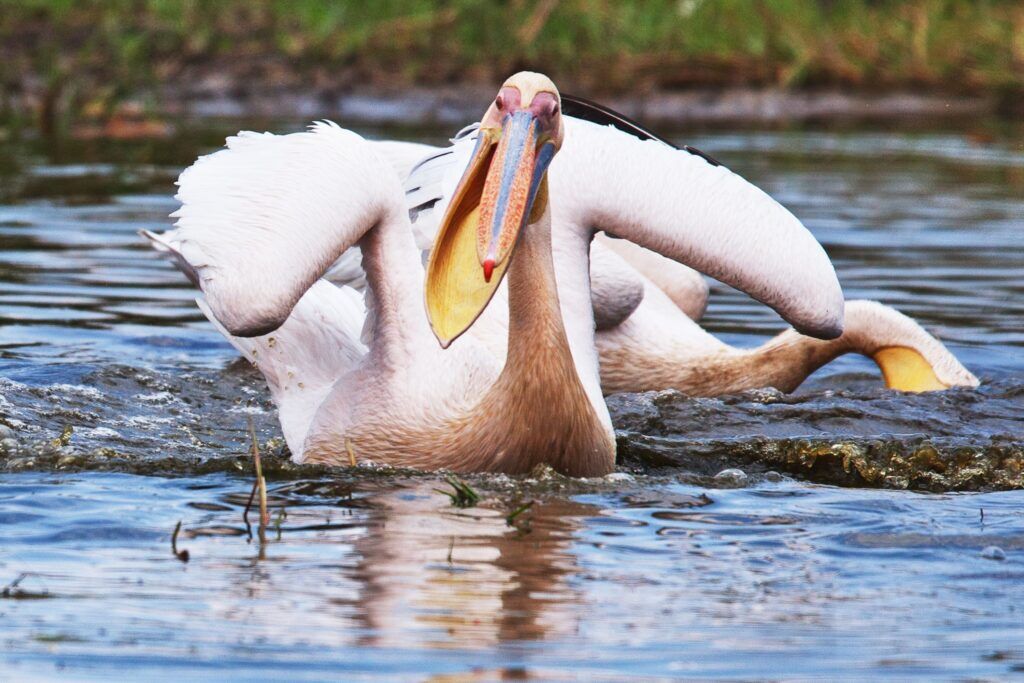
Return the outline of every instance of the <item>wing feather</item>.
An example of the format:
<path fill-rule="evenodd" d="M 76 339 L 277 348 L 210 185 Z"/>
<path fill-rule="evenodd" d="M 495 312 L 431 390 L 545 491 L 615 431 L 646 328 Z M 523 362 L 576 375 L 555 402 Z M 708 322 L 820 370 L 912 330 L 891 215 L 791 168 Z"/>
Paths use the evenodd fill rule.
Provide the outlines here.
<path fill-rule="evenodd" d="M 602 230 L 691 267 L 739 289 L 776 310 L 800 332 L 831 339 L 841 334 L 844 307 L 842 292 L 830 260 L 819 243 L 796 217 L 759 188 L 722 166 L 714 166 L 705 159 L 652 140 L 643 141 L 608 126 L 567 118 L 565 143 L 549 169 L 552 195 L 561 200 L 553 209 L 556 222 L 560 213 L 588 228 Z"/>
<path fill-rule="evenodd" d="M 397 173 L 359 136 L 332 123 L 320 122 L 303 132 L 286 135 L 244 132 L 227 139 L 227 148 L 201 158 L 179 176 L 177 198 L 183 206 L 171 215 L 177 220 L 175 229 L 157 238 L 193 272 L 213 314 L 232 335 L 246 337 L 263 335 L 279 327 L 305 292 L 317 281 L 346 249 L 356 243 L 388 211 L 401 210 L 402 192 Z"/>

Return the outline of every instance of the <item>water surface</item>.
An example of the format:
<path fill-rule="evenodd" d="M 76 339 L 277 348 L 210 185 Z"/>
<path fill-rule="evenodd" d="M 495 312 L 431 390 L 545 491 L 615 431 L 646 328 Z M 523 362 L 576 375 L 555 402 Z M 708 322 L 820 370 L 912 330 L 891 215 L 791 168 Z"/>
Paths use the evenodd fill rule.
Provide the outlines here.
<path fill-rule="evenodd" d="M 914 396 L 886 391 L 871 361 L 848 356 L 819 371 L 793 397 L 762 390 L 714 399 L 690 399 L 672 392 L 611 398 L 624 459 L 616 476 L 600 481 L 569 481 L 550 475 L 469 478 L 485 497 L 480 506 L 460 511 L 433 489 L 447 485 L 435 475 L 364 468 L 334 473 L 284 464 L 276 418 L 259 375 L 239 361 L 194 307 L 186 280 L 142 245 L 136 230 L 167 228 L 176 174 L 239 125 L 217 122 L 164 141 L 0 142 L 0 418 L 12 433 L 0 445 L 0 590 L 0 668 L 19 678 L 157 676 L 407 679 L 621 679 L 825 677 L 995 678 L 1024 670 L 1024 495 L 1020 491 L 956 493 L 1012 486 L 1024 441 L 1024 137 L 1019 130 L 691 132 L 679 135 L 769 191 L 804 220 L 831 254 L 849 298 L 875 298 L 898 307 L 936 334 L 983 382 L 980 389 Z M 785 327 L 775 314 L 739 294 L 716 284 L 705 324 L 732 344 L 753 345 Z M 246 451 L 248 419 L 253 420 L 271 471 L 272 525 L 261 536 L 241 518 L 252 480 Z M 176 549 L 189 551 L 187 563 L 171 553 L 171 532 L 181 520 Z M 744 469 L 748 478 L 714 476 L 730 466 Z M 415 138 L 439 143 L 444 135 L 432 130 Z M 532 500 L 533 506 L 509 522 L 506 515 Z M 876 466 L 896 458 L 912 470 Z"/>

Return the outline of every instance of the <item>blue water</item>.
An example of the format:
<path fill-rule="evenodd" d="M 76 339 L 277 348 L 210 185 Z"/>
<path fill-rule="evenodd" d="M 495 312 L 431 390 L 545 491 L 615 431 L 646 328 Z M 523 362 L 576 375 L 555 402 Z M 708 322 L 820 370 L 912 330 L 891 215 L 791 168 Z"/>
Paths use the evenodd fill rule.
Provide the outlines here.
<path fill-rule="evenodd" d="M 710 489 L 666 481 L 594 485 L 595 491 L 563 496 L 549 493 L 531 510 L 529 534 L 508 528 L 502 502 L 462 511 L 449 507 L 424 479 L 354 484 L 351 500 L 336 486 L 307 481 L 274 485 L 271 498 L 288 511 L 279 536 L 272 526 L 266 544 L 247 540 L 240 517 L 248 483 L 226 475 L 166 479 L 120 474 L 24 473 L 6 477 L 0 487 L 3 510 L 1 572 L 32 571 L 19 587 L 39 598 L 0 602 L 6 668 L 16 677 L 64 671 L 86 679 L 129 670 L 136 676 L 255 677 L 419 679 L 421 674 L 481 671 L 483 681 L 521 668 L 537 678 L 712 677 L 979 677 L 1024 670 L 1021 588 L 1024 577 L 1024 511 L 1018 494 L 934 495 L 881 491 L 857 492 L 785 481 L 741 489 Z M 168 536 L 179 518 L 185 530 L 177 544 L 191 553 L 187 564 L 172 556 Z M 1004 561 L 982 557 L 989 544 L 1003 548 Z"/>
<path fill-rule="evenodd" d="M 771 472 L 745 461 L 731 462 L 731 445 L 798 438 L 853 438 L 898 446 L 923 440 L 985 460 L 994 444 L 1019 449 L 1024 437 L 1024 137 L 1020 130 L 698 132 L 680 135 L 769 191 L 804 220 L 832 255 L 848 297 L 881 299 L 919 320 L 984 381 L 979 389 L 912 397 L 885 391 L 870 360 L 847 356 L 819 371 L 792 399 L 756 392 L 717 399 L 627 397 L 612 404 L 625 443 L 644 438 L 711 464 L 658 467 L 631 458 L 608 480 L 571 481 L 544 472 L 528 478 L 471 477 L 484 502 L 460 511 L 433 489 L 447 486 L 437 475 L 359 469 L 329 473 L 283 467 L 276 417 L 260 379 L 201 318 L 185 279 L 144 247 L 135 231 L 168 227 L 174 179 L 181 168 L 239 126 L 217 122 L 167 140 L 0 144 L 0 417 L 15 445 L 0 443 L 0 592 L 0 679 L 280 678 L 326 680 L 541 680 L 863 678 L 1005 678 L 1024 669 L 1024 492 L 934 492 L 831 487 L 820 471 Z M 731 343 L 753 345 L 784 327 L 774 313 L 717 284 L 704 324 Z M 270 466 L 271 525 L 262 535 L 242 520 L 253 477 L 246 453 L 248 420 L 252 418 Z M 747 482 L 710 476 L 727 465 L 748 469 Z M 172 553 L 171 534 L 180 520 L 177 550 L 188 550 L 187 563 Z M 509 524 L 505 516 L 529 500 L 535 504 Z M 984 490 L 991 480 L 979 475 L 967 488 Z M 441 131 L 417 137 L 439 142 Z"/>

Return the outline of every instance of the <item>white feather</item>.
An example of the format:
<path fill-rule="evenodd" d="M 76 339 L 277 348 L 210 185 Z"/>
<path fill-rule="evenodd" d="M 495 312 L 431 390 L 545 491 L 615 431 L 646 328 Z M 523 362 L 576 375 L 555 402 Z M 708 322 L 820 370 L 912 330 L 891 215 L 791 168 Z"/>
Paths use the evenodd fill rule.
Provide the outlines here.
<path fill-rule="evenodd" d="M 360 136 L 329 123 L 316 123 L 309 131 L 282 136 L 244 132 L 227 140 L 227 149 L 203 157 L 180 175 L 178 198 L 183 206 L 171 216 L 177 217 L 176 230 L 165 235 L 166 241 L 193 267 L 213 315 L 234 335 L 253 336 L 271 331 L 281 325 L 304 292 L 351 246 L 369 229 L 381 210 L 380 197 L 401 193 L 398 176 Z"/>
<path fill-rule="evenodd" d="M 404 180 L 411 169 L 421 160 L 439 148 L 429 145 L 402 141 L 382 140 L 369 141 L 378 155 L 389 164 L 400 178 Z"/>
<path fill-rule="evenodd" d="M 310 425 L 319 407 L 339 378 L 351 371 L 366 354 L 367 349 L 359 339 L 364 317 L 362 295 L 349 288 L 341 288 L 322 280 L 313 285 L 302 297 L 281 326 L 267 335 L 244 338 L 232 335 L 218 320 L 204 300 L 196 299 L 200 309 L 234 347 L 263 373 L 277 407 L 284 436 L 293 453 L 300 453 Z"/>
<path fill-rule="evenodd" d="M 643 141 L 615 129 L 567 117 L 565 143 L 549 169 L 551 196 L 559 199 L 552 207 L 554 223 L 574 223 L 584 230 L 602 230 L 694 268 L 743 291 L 775 309 L 796 328 L 809 334 L 833 337 L 842 332 L 843 298 L 836 274 L 824 250 L 796 217 L 758 188 L 722 166 L 713 166 L 701 157 L 649 140 Z"/>

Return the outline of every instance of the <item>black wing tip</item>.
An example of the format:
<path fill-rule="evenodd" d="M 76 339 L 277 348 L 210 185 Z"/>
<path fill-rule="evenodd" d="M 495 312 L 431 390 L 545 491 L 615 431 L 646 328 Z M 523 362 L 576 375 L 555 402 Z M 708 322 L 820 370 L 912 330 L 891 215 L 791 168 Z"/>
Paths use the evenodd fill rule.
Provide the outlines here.
<path fill-rule="evenodd" d="M 702 158 L 712 166 L 723 166 L 720 162 L 698 149 L 687 145 L 680 147 L 646 127 L 630 118 L 606 106 L 579 96 L 568 94 L 561 94 L 563 114 L 601 125 L 610 125 L 621 131 L 643 140 L 654 140 Z"/>
<path fill-rule="evenodd" d="M 687 152 L 703 159 L 711 165 L 715 167 L 723 166 L 723 164 L 713 157 L 706 153 L 694 147 L 685 144 L 682 149 Z"/>
<path fill-rule="evenodd" d="M 415 172 L 416 172 L 425 165 L 441 157 L 453 154 L 452 148 L 444 148 L 444 149 L 434 152 L 429 153 L 428 155 L 416 162 L 406 175 L 407 179 L 412 177 Z"/>
<path fill-rule="evenodd" d="M 606 106 L 579 96 L 567 94 L 561 94 L 562 109 L 564 114 L 602 125 L 610 125 L 641 140 L 655 140 L 674 148 L 678 148 L 675 144 L 657 134 L 630 118 Z"/>

